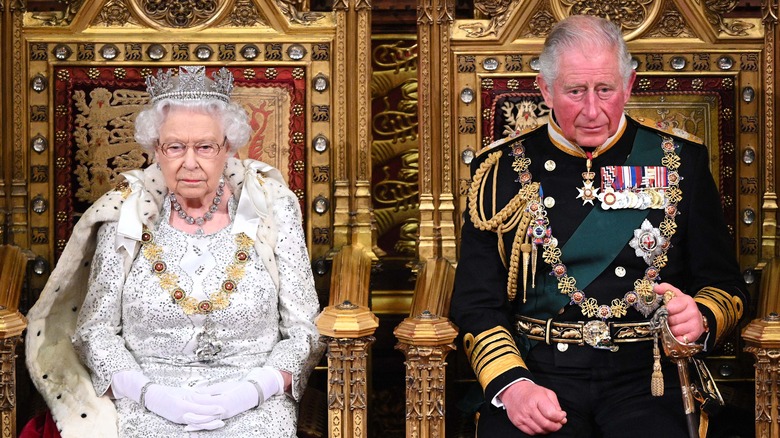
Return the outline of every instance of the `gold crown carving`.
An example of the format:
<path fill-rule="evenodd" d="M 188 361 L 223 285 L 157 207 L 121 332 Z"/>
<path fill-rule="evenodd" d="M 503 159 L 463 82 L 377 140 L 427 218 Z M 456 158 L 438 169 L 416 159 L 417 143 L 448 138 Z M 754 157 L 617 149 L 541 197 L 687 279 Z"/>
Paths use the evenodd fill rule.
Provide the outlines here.
<path fill-rule="evenodd" d="M 232 73 L 224 67 L 212 74 L 212 79 L 206 78 L 206 66 L 180 66 L 178 75 L 174 77 L 174 68 L 164 71 L 160 68 L 156 77 L 151 75 L 146 78 L 147 91 L 150 95 L 151 104 L 163 99 L 192 100 L 217 99 L 226 103 L 230 103 L 230 95 L 233 89 L 233 83 L 234 79 Z"/>

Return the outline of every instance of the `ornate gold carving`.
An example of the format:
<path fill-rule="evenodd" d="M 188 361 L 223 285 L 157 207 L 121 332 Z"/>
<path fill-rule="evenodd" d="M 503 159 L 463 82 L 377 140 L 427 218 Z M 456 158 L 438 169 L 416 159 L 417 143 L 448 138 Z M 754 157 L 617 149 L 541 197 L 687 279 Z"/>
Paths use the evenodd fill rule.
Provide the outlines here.
<path fill-rule="evenodd" d="M 97 15 L 93 23 L 94 25 L 113 26 L 124 26 L 128 24 L 138 24 L 133 18 L 125 0 L 108 0 L 103 6 Z"/>
<path fill-rule="evenodd" d="M 164 27 L 183 28 L 187 28 L 196 27 L 206 23 L 214 17 L 218 9 L 218 4 L 217 0 L 201 0 L 197 2 L 193 2 L 188 0 L 140 0 L 140 8 L 144 15 L 154 22 Z"/>
<path fill-rule="evenodd" d="M 366 436 L 367 412 L 367 390 L 366 386 L 367 378 L 366 365 L 368 348 L 376 339 L 372 336 L 353 339 L 335 338 L 324 337 L 328 347 L 327 357 L 328 361 L 328 409 L 330 436 L 335 437 L 353 437 L 358 438 Z"/>
<path fill-rule="evenodd" d="M 331 239 L 330 237 L 331 233 L 329 228 L 313 228 L 313 238 L 312 240 L 314 244 L 325 245 L 331 245 Z"/>
<path fill-rule="evenodd" d="M 445 381 L 446 357 L 449 352 L 455 349 L 454 340 L 457 335 L 457 328 L 445 317 L 436 314 L 447 314 L 449 309 L 449 297 L 454 279 L 455 269 L 447 259 L 441 258 L 426 260 L 419 271 L 411 311 L 411 317 L 407 318 L 392 331 L 399 341 L 395 348 L 402 351 L 406 358 L 406 436 L 445 437 Z"/>
<path fill-rule="evenodd" d="M 44 122 L 48 121 L 48 105 L 31 105 L 29 110 L 30 118 L 30 122 Z"/>
<path fill-rule="evenodd" d="M 32 15 L 33 18 L 41 21 L 43 25 L 52 26 L 66 26 L 71 23 L 85 2 L 84 0 L 59 0 L 60 3 L 64 3 L 66 6 L 64 11 L 40 12 Z"/>
<path fill-rule="evenodd" d="M 30 61 L 46 61 L 48 58 L 48 45 L 45 43 L 31 43 L 29 47 L 30 51 Z"/>
<path fill-rule="evenodd" d="M 463 73 L 476 72 L 476 57 L 472 55 L 458 55 L 458 72 Z"/>
<path fill-rule="evenodd" d="M 764 91 L 764 121 L 766 124 L 764 149 L 765 159 L 765 191 L 769 193 L 774 193 L 775 176 L 774 163 L 774 121 L 775 107 L 774 90 L 775 72 L 776 68 L 775 63 L 775 50 L 778 14 L 778 5 L 776 0 L 763 2 L 763 20 L 766 27 L 764 43 L 764 58 L 763 73 L 765 90 Z"/>
<path fill-rule="evenodd" d="M 441 13 L 439 19 L 440 30 L 439 32 L 441 48 L 439 58 L 441 85 L 441 98 L 440 102 L 441 114 L 441 132 L 440 151 L 441 183 L 438 195 L 439 201 L 436 222 L 438 227 L 433 236 L 421 236 L 430 240 L 439 239 L 440 245 L 437 256 L 447 257 L 453 260 L 457 258 L 456 243 L 457 238 L 454 219 L 458 216 L 455 212 L 452 177 L 452 160 L 454 145 L 452 129 L 451 125 L 453 108 L 452 90 L 453 86 L 451 52 L 451 38 L 454 13 L 454 2 L 450 0 L 442 0 L 444 7 L 440 9 Z"/>
<path fill-rule="evenodd" d="M 371 75 L 371 58 L 364 56 L 371 53 L 370 43 L 371 39 L 370 22 L 370 9 L 359 9 L 357 5 L 360 1 L 356 2 L 357 20 L 357 79 L 357 138 L 358 154 L 360 158 L 357 170 L 357 181 L 367 181 L 370 177 L 370 141 L 371 137 L 369 124 L 371 119 L 371 91 L 370 87 Z M 363 200 L 371 203 L 368 199 Z"/>
<path fill-rule="evenodd" d="M 645 31 L 655 20 L 663 2 L 655 0 L 639 0 L 627 2 L 617 2 L 610 0 L 558 0 L 551 3 L 553 14 L 557 20 L 561 20 L 571 15 L 593 15 L 607 18 L 618 25 L 624 33 L 624 37 L 629 40 Z"/>
<path fill-rule="evenodd" d="M 304 0 L 276 0 L 277 5 L 288 20 L 292 23 L 308 25 L 321 19 L 325 16 L 321 13 L 303 10 Z"/>
<path fill-rule="evenodd" d="M 238 0 L 234 6 L 228 20 L 229 24 L 236 27 L 249 27 L 261 24 L 267 24 L 263 18 L 259 13 L 253 1 L 251 0 Z"/>
<path fill-rule="evenodd" d="M 419 5 L 418 8 L 417 23 L 428 26 L 433 23 L 433 10 L 431 2 L 424 2 L 424 4 Z"/>
<path fill-rule="evenodd" d="M 25 155 L 23 152 L 23 127 L 24 119 L 19 115 L 23 114 L 23 88 L 22 81 L 24 76 L 22 72 L 23 68 L 22 61 L 22 44 L 23 40 L 22 35 L 23 17 L 24 7 L 19 7 L 15 4 L 8 9 L 13 12 L 12 19 L 12 39 L 11 44 L 13 48 L 11 55 L 13 78 L 5 78 L 5 80 L 12 80 L 13 93 L 12 100 L 13 112 L 16 116 L 13 117 L 13 148 L 14 152 L 13 167 L 13 177 L 15 181 L 22 181 L 25 176 L 23 171 L 24 159 Z M 43 44 L 45 50 L 47 45 Z"/>
<path fill-rule="evenodd" d="M 371 259 L 369 251 L 363 246 L 345 245 L 334 258 L 331 285 L 330 305 L 326 307 L 316 321 L 317 328 L 328 345 L 328 409 L 330 436 L 361 437 L 365 436 L 366 414 L 366 364 L 367 350 L 374 339 L 372 335 L 378 326 L 378 319 L 365 305 L 368 301 Z"/>
<path fill-rule="evenodd" d="M 349 9 L 348 2 L 348 0 L 334 0 L 332 9 L 335 11 L 345 10 Z"/>
<path fill-rule="evenodd" d="M 656 26 L 646 35 L 649 37 L 661 38 L 662 37 L 690 37 L 695 36 L 688 26 L 683 15 L 679 11 L 673 2 L 667 2 L 665 9 L 658 20 Z"/>
<path fill-rule="evenodd" d="M 731 11 L 740 3 L 736 0 L 704 0 L 704 11 L 708 21 L 712 25 L 720 32 L 724 33 L 731 36 L 747 36 L 749 31 L 755 25 L 741 20 L 736 19 L 728 21 L 722 17 Z"/>
<path fill-rule="evenodd" d="M 312 110 L 312 120 L 316 122 L 328 122 L 330 119 L 330 109 L 329 105 L 313 105 Z"/>
<path fill-rule="evenodd" d="M 78 44 L 77 55 L 77 60 L 82 61 L 91 61 L 95 59 L 95 43 L 84 43 L 82 44 Z"/>
<path fill-rule="evenodd" d="M 755 371 L 755 408 L 756 436 L 771 436 L 770 429 L 777 424 L 780 415 L 776 401 L 777 394 L 780 389 L 780 318 L 777 313 L 771 313 L 761 319 L 753 320 L 743 331 L 742 337 L 746 345 L 744 350 L 756 357 Z M 765 286 L 770 286 L 770 282 L 762 279 L 762 295 L 770 295 L 766 293 L 771 291 Z M 764 302 L 758 312 L 777 310 L 771 306 L 767 307 Z"/>
<path fill-rule="evenodd" d="M 347 25 L 348 3 L 344 0 L 336 0 L 333 5 L 335 26 L 336 31 L 334 47 L 334 91 L 335 127 L 333 131 L 334 159 L 334 234 L 333 243 L 336 248 L 348 243 L 348 239 L 350 215 L 350 185 L 348 179 L 349 169 L 346 157 L 348 140 L 347 120 L 348 116 L 347 85 L 347 73 L 348 51 L 346 42 L 350 34 Z"/>
<path fill-rule="evenodd" d="M 775 101 L 774 94 L 776 75 L 776 56 L 775 49 L 777 33 L 778 11 L 778 4 L 777 0 L 762 1 L 762 20 L 765 26 L 763 75 L 764 81 L 764 115 L 763 120 L 766 125 L 764 133 L 764 168 L 765 182 L 764 193 L 762 197 L 764 216 L 762 220 L 762 228 L 765 232 L 762 241 L 761 258 L 765 260 L 778 257 L 776 239 L 777 241 L 777 215 L 778 205 L 775 184 L 776 175 L 774 158 L 776 149 L 774 127 Z"/>
<path fill-rule="evenodd" d="M 526 38 L 540 37 L 545 37 L 550 31 L 552 27 L 556 22 L 556 20 L 549 8 L 549 2 L 541 2 L 540 6 L 529 23 L 528 29 L 521 35 Z"/>
<path fill-rule="evenodd" d="M 449 352 L 456 348 L 453 343 L 441 346 L 427 347 L 419 347 L 401 343 L 395 346 L 406 355 L 406 424 L 407 436 L 427 436 L 433 438 L 445 437 L 445 381 L 446 364 L 445 359 Z"/>
<path fill-rule="evenodd" d="M 459 28 L 465 31 L 467 36 L 473 38 L 480 38 L 492 35 L 497 35 L 507 22 L 509 16 L 515 5 L 519 3 L 508 0 L 474 0 L 474 6 L 476 11 L 489 19 L 489 23 L 486 27 L 481 23 L 472 23 L 460 25 Z"/>
<path fill-rule="evenodd" d="M 19 336 L 8 338 L 3 338 L 0 344 L 0 359 L 1 363 L 0 374 L 0 410 L 5 411 L 13 411 L 16 403 L 15 390 L 15 352 L 16 346 L 21 337 Z"/>
<path fill-rule="evenodd" d="M 73 96 L 76 109 L 74 137 L 77 148 L 75 159 L 81 163 L 76 167 L 75 172 L 79 185 L 76 196 L 80 201 L 92 202 L 116 185 L 119 173 L 146 166 L 147 158 L 133 139 L 133 116 L 148 102 L 148 96 L 145 92 L 123 89 L 112 92 L 104 88 L 96 88 L 91 91 L 88 100 L 82 90 L 76 90 Z"/>

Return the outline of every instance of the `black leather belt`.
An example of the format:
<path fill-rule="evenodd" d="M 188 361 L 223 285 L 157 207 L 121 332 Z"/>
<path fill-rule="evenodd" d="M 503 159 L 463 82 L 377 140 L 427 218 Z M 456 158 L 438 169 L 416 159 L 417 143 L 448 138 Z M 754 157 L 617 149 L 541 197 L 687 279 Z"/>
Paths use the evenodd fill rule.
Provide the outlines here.
<path fill-rule="evenodd" d="M 584 345 L 589 345 L 595 348 L 617 351 L 618 347 L 614 343 L 624 343 L 646 341 L 653 340 L 653 331 L 649 321 L 641 322 L 606 322 L 599 320 L 568 322 L 556 322 L 551 319 L 545 320 L 537 319 L 524 316 L 517 316 L 516 328 L 518 332 L 533 340 L 543 341 L 548 344 L 556 343 Z"/>

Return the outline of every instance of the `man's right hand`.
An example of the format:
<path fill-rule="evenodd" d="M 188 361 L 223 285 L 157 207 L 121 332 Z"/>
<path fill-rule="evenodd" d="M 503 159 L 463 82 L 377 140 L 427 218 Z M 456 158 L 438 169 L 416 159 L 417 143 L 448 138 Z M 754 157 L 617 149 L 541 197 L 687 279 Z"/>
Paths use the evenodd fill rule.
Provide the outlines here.
<path fill-rule="evenodd" d="M 521 380 L 511 385 L 502 392 L 500 398 L 513 425 L 526 434 L 530 435 L 545 434 L 557 431 L 566 423 L 566 412 L 562 410 L 554 392 L 527 380 Z"/>

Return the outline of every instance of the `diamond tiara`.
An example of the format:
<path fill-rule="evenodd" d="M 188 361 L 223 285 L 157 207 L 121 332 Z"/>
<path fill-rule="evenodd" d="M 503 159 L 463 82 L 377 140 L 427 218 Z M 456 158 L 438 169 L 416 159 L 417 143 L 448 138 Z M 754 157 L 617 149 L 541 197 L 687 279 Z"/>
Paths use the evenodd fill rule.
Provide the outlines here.
<path fill-rule="evenodd" d="M 206 78 L 206 66 L 180 66 L 178 76 L 173 76 L 174 68 L 167 71 L 160 69 L 156 77 L 151 75 L 146 78 L 147 91 L 150 95 L 152 105 L 161 99 L 195 100 L 217 99 L 226 103 L 230 103 L 230 95 L 233 89 L 233 74 L 223 66 L 219 71 L 212 73 L 212 79 Z"/>

